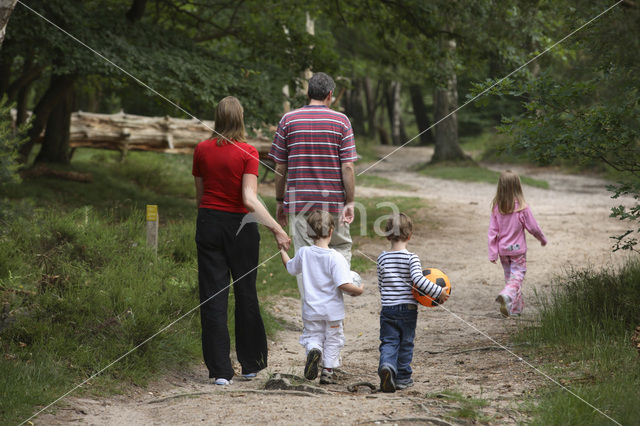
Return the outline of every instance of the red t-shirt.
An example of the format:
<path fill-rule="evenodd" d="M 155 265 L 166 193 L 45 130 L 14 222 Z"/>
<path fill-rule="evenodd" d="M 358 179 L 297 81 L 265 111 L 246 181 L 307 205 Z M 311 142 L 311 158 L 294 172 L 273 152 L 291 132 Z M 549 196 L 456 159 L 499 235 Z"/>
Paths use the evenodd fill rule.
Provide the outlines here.
<path fill-rule="evenodd" d="M 259 160 L 257 149 L 249 144 L 236 142 L 217 145 L 217 139 L 209 139 L 199 143 L 194 150 L 192 176 L 203 178 L 204 192 L 199 207 L 237 213 L 245 213 L 249 212 L 244 206 L 242 198 L 242 179 L 244 174 L 253 174 L 258 176 Z"/>

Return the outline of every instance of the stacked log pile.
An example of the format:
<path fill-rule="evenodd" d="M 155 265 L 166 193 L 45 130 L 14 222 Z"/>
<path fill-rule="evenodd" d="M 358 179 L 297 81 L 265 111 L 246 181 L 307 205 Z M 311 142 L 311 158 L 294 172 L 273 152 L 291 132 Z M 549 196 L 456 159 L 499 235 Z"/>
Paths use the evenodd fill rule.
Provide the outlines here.
<path fill-rule="evenodd" d="M 87 147 L 118 150 L 125 154 L 130 150 L 138 150 L 180 154 L 191 153 L 197 143 L 213 136 L 214 121 L 202 121 L 195 119 L 181 119 L 169 117 L 150 117 L 128 114 L 122 112 L 114 114 L 103 114 L 80 112 L 72 113 L 70 133 L 70 144 L 71 148 Z M 270 140 L 263 138 L 255 138 L 247 141 L 258 149 L 261 159 L 266 159 L 271 145 Z"/>

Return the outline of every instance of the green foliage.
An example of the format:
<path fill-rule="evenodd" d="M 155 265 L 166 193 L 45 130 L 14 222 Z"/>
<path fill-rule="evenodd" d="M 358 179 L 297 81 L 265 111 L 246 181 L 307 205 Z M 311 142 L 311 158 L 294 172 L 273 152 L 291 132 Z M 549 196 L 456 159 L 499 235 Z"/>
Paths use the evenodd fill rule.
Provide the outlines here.
<path fill-rule="evenodd" d="M 6 96 L 0 99 L 0 189 L 8 184 L 19 181 L 19 177 L 17 173 L 18 167 L 17 159 L 18 155 L 18 148 L 24 140 L 23 136 L 28 127 L 24 125 L 17 129 L 13 128 L 11 113 L 11 109 L 12 105 L 8 105 Z"/>
<path fill-rule="evenodd" d="M 112 110 L 122 108 L 128 112 L 149 115 L 183 115 L 185 114 L 130 77 L 133 76 L 194 115 L 203 118 L 212 118 L 214 104 L 229 93 L 235 96 L 244 104 L 246 121 L 254 127 L 277 120 L 281 112 L 283 85 L 293 80 L 313 62 L 319 68 L 334 70 L 338 59 L 326 45 L 326 37 L 311 38 L 304 29 L 304 10 L 289 7 L 291 2 L 261 1 L 231 2 L 217 0 L 157 2 L 153 8 L 150 2 L 140 20 L 131 23 L 125 16 L 132 2 L 128 0 L 68 2 L 63 0 L 33 0 L 27 5 L 104 57 L 99 56 L 33 13 L 23 5 L 17 5 L 9 23 L 3 56 L 16 73 L 22 64 L 31 61 L 32 67 L 42 69 L 43 81 L 52 74 L 76 76 L 80 100 L 88 103 L 80 106 Z M 38 84 L 36 102 L 46 88 Z M 110 64 L 103 57 L 113 61 L 117 67 Z"/>
<path fill-rule="evenodd" d="M 182 315 L 188 314 L 186 318 L 152 340 L 106 372 L 106 379 L 99 378 L 94 382 L 98 390 L 108 385 L 109 380 L 123 381 L 116 388 L 129 383 L 144 384 L 149 376 L 192 362 L 199 354 L 198 310 L 188 313 L 198 302 L 195 255 L 178 263 L 172 258 L 172 244 L 161 244 L 158 257 L 144 245 L 144 213 L 137 211 L 125 221 L 108 214 L 103 215 L 89 208 L 83 208 L 66 213 L 50 209 L 17 216 L 8 223 L 1 237 L 0 262 L 0 294 L 4 308 L 0 344 L 5 355 L 0 362 L 3 377 L 1 418 L 14 421 L 28 413 L 33 406 L 42 405 L 136 346 Z M 40 383 L 35 392 L 32 383 Z"/>
<path fill-rule="evenodd" d="M 549 164 L 559 159 L 590 166 L 593 162 L 603 164 L 626 175 L 626 183 L 611 188 L 615 198 L 627 193 L 637 199 L 640 177 L 640 151 L 638 145 L 640 138 L 640 93 L 638 89 L 640 82 L 635 53 L 639 47 L 640 9 L 623 5 L 614 9 L 566 42 L 563 50 L 564 56 L 556 54 L 556 60 L 535 79 L 522 79 L 505 81 L 491 92 L 498 94 L 515 96 L 524 100 L 524 112 L 519 116 L 506 118 L 501 129 L 514 137 L 512 148 L 541 164 Z M 576 0 L 566 2 L 569 9 L 558 10 L 560 22 L 567 22 L 559 26 L 560 33 L 568 33 L 577 22 L 583 22 L 612 5 L 603 1 L 593 2 Z M 637 242 L 636 229 L 631 229 L 622 235 L 614 237 L 616 243 L 614 249 L 633 249 Z M 630 210 L 623 206 L 612 209 L 612 217 L 635 222 L 638 217 L 638 204 Z"/>
<path fill-rule="evenodd" d="M 555 289 L 548 298 L 540 296 L 540 311 L 537 324 L 521 329 L 518 340 L 530 342 L 537 349 L 540 357 L 545 360 L 551 358 L 550 373 L 575 393 L 623 424 L 632 424 L 640 415 L 640 406 L 636 403 L 640 398 L 640 360 L 635 350 L 629 342 L 634 327 L 638 325 L 640 317 L 640 264 L 633 259 L 618 271 L 608 270 L 597 272 L 589 270 L 575 271 L 564 277 L 554 279 Z M 539 392 L 541 399 L 534 410 L 535 418 L 534 424 L 601 424 L 607 420 L 583 402 L 553 384 Z"/>
<path fill-rule="evenodd" d="M 19 164 L 18 161 L 18 151 L 19 147 L 24 141 L 24 135 L 28 129 L 28 124 L 24 124 L 17 129 L 14 128 L 11 113 L 11 105 L 7 104 L 6 96 L 0 99 L 0 224 L 10 213 L 10 206 L 5 198 L 5 191 L 8 185 L 14 184 L 20 181 L 20 177 L 18 173 Z"/>

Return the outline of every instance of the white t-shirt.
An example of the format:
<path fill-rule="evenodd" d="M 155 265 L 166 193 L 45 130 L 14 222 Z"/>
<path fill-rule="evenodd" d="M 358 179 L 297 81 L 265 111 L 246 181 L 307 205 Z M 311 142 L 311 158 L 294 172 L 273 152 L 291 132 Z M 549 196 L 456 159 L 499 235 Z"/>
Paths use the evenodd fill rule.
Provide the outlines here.
<path fill-rule="evenodd" d="M 302 298 L 302 318 L 308 320 L 320 320 L 335 321 L 345 319 L 344 304 L 342 292 L 338 287 L 344 284 L 352 282 L 350 270 L 346 259 L 334 249 L 326 249 L 314 245 L 301 247 L 293 259 L 287 263 L 287 271 L 292 275 L 302 274 L 303 293 Z"/>

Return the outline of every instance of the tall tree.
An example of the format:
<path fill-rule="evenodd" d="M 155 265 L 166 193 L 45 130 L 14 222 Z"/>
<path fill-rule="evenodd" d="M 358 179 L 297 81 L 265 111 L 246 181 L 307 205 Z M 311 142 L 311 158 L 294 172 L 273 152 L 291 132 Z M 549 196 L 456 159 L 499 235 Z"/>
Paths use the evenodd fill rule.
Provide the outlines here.
<path fill-rule="evenodd" d="M 4 40 L 7 25 L 12 12 L 15 7 L 17 0 L 0 0 L 0 47 Z"/>
<path fill-rule="evenodd" d="M 409 90 L 413 110 L 416 123 L 420 136 L 420 140 L 423 145 L 433 144 L 433 134 L 432 130 L 428 130 L 430 126 L 429 122 L 427 109 L 424 101 L 422 87 L 417 84 L 413 84 Z"/>
<path fill-rule="evenodd" d="M 543 164 L 548 164 L 559 158 L 582 164 L 591 168 L 606 165 L 618 171 L 624 178 L 624 184 L 610 187 L 616 198 L 624 194 L 630 195 L 637 201 L 632 207 L 619 206 L 612 208 L 612 216 L 631 223 L 631 228 L 625 233 L 615 237 L 615 249 L 635 249 L 639 236 L 640 206 L 637 202 L 640 197 L 640 92 L 640 69 L 636 54 L 640 47 L 640 7 L 634 2 L 624 2 L 567 41 L 560 51 L 551 54 L 535 79 L 528 73 L 501 85 L 496 92 L 505 95 L 515 94 L 524 100 L 524 113 L 507 119 L 502 129 L 512 134 L 516 138 L 510 149 L 516 149 Z M 546 16 L 561 24 L 554 28 L 548 28 L 548 39 L 559 39 L 612 5 L 606 1 L 567 0 L 564 8 L 556 9 Z"/>
<path fill-rule="evenodd" d="M 441 64 L 441 73 L 444 77 L 444 82 L 437 85 L 434 91 L 434 122 L 437 123 L 435 127 L 435 149 L 431 161 L 432 163 L 447 161 L 454 161 L 467 158 L 459 145 L 458 132 L 458 118 L 456 110 L 458 109 L 458 95 L 457 78 L 454 59 L 456 44 L 455 40 L 443 38 L 442 43 L 448 52 Z"/>
<path fill-rule="evenodd" d="M 356 56 L 371 65 L 365 69 L 369 76 L 374 72 L 377 79 L 398 81 L 405 87 L 426 86 L 437 87 L 434 99 L 434 120 L 447 117 L 434 132 L 440 134 L 432 161 L 453 161 L 467 159 L 458 143 L 458 121 L 456 114 L 446 117 L 458 106 L 458 81 L 460 74 L 484 78 L 487 74 L 487 59 L 490 55 L 510 58 L 503 65 L 518 61 L 519 48 L 514 48 L 513 44 L 521 45 L 521 36 L 509 35 L 509 43 L 501 44 L 502 37 L 518 30 L 523 16 L 519 12 L 517 0 L 508 0 L 499 4 L 489 0 L 468 2 L 441 0 L 426 2 L 419 0 L 399 0 L 378 2 L 373 8 L 368 0 L 338 1 L 326 5 L 326 13 L 333 17 L 334 31 L 339 34 L 340 27 L 349 27 L 347 44 L 367 47 L 356 52 Z M 425 128 L 423 119 L 417 120 L 422 132 Z"/>
<path fill-rule="evenodd" d="M 321 39 L 305 33 L 305 12 L 292 11 L 288 2 L 248 0 L 236 2 L 224 0 L 156 0 L 152 9 L 145 0 L 112 0 L 105 9 L 104 2 L 96 0 L 69 3 L 63 0 L 31 0 L 30 6 L 55 23 L 188 111 L 204 118 L 211 118 L 214 102 L 229 94 L 237 96 L 244 104 L 248 124 L 270 122 L 281 113 L 280 91 L 283 84 L 297 76 L 315 60 L 331 64 L 333 60 Z M 33 119 L 29 142 L 22 147 L 22 159 L 26 160 L 35 142 L 52 143 L 51 149 L 44 149 L 37 161 L 64 161 L 66 144 L 60 143 L 56 135 L 40 136 L 43 130 L 59 132 L 57 125 L 49 127 L 51 112 L 67 111 L 68 94 L 78 87 L 86 87 L 85 82 L 99 75 L 104 93 L 113 93 L 129 112 L 182 115 L 182 111 L 163 101 L 150 101 L 149 95 L 155 96 L 93 53 L 24 8 L 17 8 L 8 29 L 7 44 L 0 61 L 0 91 L 16 98 L 35 81 Z M 289 37 L 283 36 L 283 25 L 289 29 Z M 314 45 L 313 57 L 309 46 Z"/>

